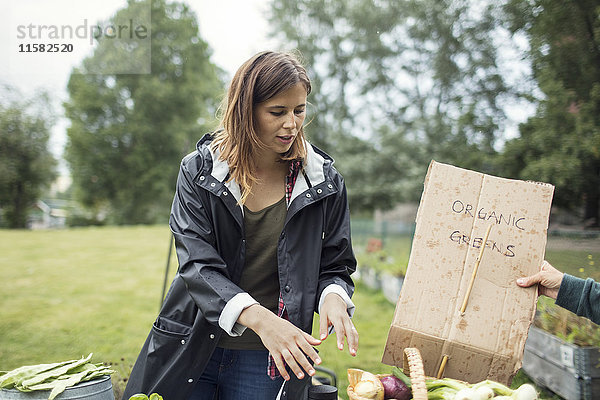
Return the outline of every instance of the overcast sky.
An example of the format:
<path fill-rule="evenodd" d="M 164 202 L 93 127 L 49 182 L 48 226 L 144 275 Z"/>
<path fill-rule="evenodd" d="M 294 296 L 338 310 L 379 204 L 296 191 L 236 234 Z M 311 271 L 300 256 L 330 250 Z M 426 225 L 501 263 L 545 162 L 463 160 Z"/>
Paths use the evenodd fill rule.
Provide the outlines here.
<path fill-rule="evenodd" d="M 79 65 L 94 49 L 89 38 L 66 40 L 61 42 L 73 44 L 73 51 L 64 53 L 28 53 L 19 51 L 26 45 L 40 42 L 36 37 L 41 26 L 66 26 L 84 29 L 112 17 L 116 11 L 126 6 L 127 0 L 0 0 L 0 85 L 7 84 L 18 89 L 26 97 L 31 97 L 36 89 L 45 89 L 51 93 L 55 102 L 54 107 L 59 117 L 52 131 L 50 149 L 57 157 L 61 154 L 66 141 L 67 120 L 63 117 L 62 102 L 66 100 L 66 85 L 72 68 Z M 194 11 L 198 19 L 201 37 L 207 41 L 213 52 L 212 61 L 232 75 L 241 63 L 257 52 L 269 48 L 277 50 L 275 41 L 269 37 L 269 31 L 266 19 L 266 0 L 184 0 Z M 519 102 L 505 105 L 505 110 L 512 121 L 505 132 L 508 138 L 515 135 L 517 124 L 533 113 L 532 106 Z M 505 71 L 518 70 L 519 64 L 512 63 Z M 67 172 L 63 162 L 61 170 Z M 28 30 L 29 26 L 38 27 L 33 29 Z"/>
<path fill-rule="evenodd" d="M 92 48 L 87 39 L 64 40 L 61 42 L 74 44 L 73 51 L 64 53 L 29 53 L 19 52 L 23 45 L 44 42 L 36 39 L 41 26 L 69 26 L 73 28 L 90 26 L 99 21 L 107 21 L 117 10 L 126 6 L 126 0 L 1 0 L 0 5 L 0 84 L 7 84 L 18 89 L 26 96 L 30 96 L 38 89 L 44 89 L 50 92 L 56 100 L 56 111 L 62 115 L 61 102 L 66 99 L 66 85 L 72 68 L 80 64 L 82 59 L 91 53 Z M 268 38 L 268 28 L 265 16 L 265 0 L 186 0 L 185 2 L 195 11 L 199 24 L 201 37 L 208 42 L 213 51 L 212 61 L 232 75 L 241 63 L 257 52 L 272 47 L 274 42 Z M 60 154 L 65 142 L 65 131 L 67 122 L 60 118 L 53 130 L 51 145 L 53 153 Z M 40 32 L 47 35 L 50 28 Z"/>

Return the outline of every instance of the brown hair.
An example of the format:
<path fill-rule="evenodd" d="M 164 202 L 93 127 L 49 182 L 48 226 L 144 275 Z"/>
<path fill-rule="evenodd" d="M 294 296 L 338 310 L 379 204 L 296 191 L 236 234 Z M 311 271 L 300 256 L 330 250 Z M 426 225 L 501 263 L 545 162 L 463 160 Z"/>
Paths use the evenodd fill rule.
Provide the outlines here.
<path fill-rule="evenodd" d="M 263 102 L 301 82 L 305 87 L 308 95 L 311 90 L 311 84 L 305 69 L 293 54 L 267 51 L 255 55 L 244 63 L 237 71 L 232 80 L 225 99 L 221 106 L 222 115 L 221 122 L 222 130 L 217 132 L 212 147 L 220 151 L 220 159 L 227 162 L 230 170 L 230 179 L 234 179 L 240 186 L 242 205 L 250 193 L 252 185 L 257 181 L 252 151 L 255 146 L 264 147 L 255 130 L 253 114 L 255 105 Z M 281 161 L 303 159 L 306 154 L 303 127 L 301 127 L 296 138 L 288 152 L 282 155 Z"/>

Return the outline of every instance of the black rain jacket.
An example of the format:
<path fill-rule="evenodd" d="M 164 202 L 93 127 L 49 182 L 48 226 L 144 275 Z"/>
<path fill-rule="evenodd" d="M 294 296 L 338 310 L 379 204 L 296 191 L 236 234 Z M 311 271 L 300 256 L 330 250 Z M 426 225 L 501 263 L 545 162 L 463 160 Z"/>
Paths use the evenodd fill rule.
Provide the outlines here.
<path fill-rule="evenodd" d="M 228 165 L 217 158 L 208 147 L 213 135 L 207 134 L 197 143 L 197 149 L 182 160 L 169 223 L 175 238 L 179 267 L 159 313 L 145 342 L 131 373 L 123 399 L 127 399 L 135 393 L 158 393 L 166 400 L 187 400 L 195 384 L 203 372 L 222 334 L 227 334 L 218 324 L 220 314 L 228 301 L 243 290 L 237 286 L 244 265 L 245 237 L 242 210 L 236 199 L 239 195 L 239 188 L 233 180 L 226 185 Z M 333 166 L 333 160 L 325 153 L 306 142 L 307 158 L 304 163 L 304 172 L 298 175 L 277 249 L 280 288 L 291 322 L 305 332 L 311 333 L 314 313 L 323 289 L 331 284 L 340 285 L 351 297 L 355 288 L 349 275 L 357 268 L 350 240 L 350 221 L 346 190 L 343 179 Z"/>

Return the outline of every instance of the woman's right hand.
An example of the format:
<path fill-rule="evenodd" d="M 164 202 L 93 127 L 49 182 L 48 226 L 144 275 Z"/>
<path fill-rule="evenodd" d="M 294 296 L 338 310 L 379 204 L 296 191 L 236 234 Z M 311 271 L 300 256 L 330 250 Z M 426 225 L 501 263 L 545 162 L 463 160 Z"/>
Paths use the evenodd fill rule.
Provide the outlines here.
<path fill-rule="evenodd" d="M 286 363 L 300 380 L 305 376 L 303 370 L 312 377 L 316 372 L 308 360 L 309 357 L 316 364 L 320 364 L 321 360 L 313 346 L 321 344 L 321 340 L 315 338 L 298 328 L 288 321 L 279 317 L 264 307 L 257 303 L 243 310 L 238 319 L 239 323 L 251 329 L 258 334 L 265 346 L 272 356 L 281 375 L 286 381 L 290 379 L 289 373 L 286 369 Z"/>

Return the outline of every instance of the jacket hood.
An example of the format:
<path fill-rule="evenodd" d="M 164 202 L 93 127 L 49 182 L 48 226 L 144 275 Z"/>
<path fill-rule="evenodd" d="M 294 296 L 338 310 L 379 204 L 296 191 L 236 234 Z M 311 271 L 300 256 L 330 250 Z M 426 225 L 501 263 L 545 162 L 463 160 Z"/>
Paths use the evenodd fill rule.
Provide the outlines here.
<path fill-rule="evenodd" d="M 303 174 L 299 174 L 292 193 L 290 202 L 299 195 L 311 187 L 325 182 L 326 178 L 326 170 L 332 166 L 334 162 L 333 158 L 304 139 L 303 138 L 306 150 L 306 157 L 303 161 Z M 212 133 L 204 135 L 198 142 L 196 146 L 197 151 L 204 155 L 205 160 L 210 160 L 210 165 L 206 164 L 201 169 L 207 173 L 210 169 L 210 175 L 218 181 L 223 183 L 229 190 L 236 200 L 239 200 L 241 196 L 239 185 L 233 180 L 226 182 L 229 172 L 229 167 L 226 161 L 219 159 L 220 152 L 214 149 L 210 145 L 214 137 Z"/>

